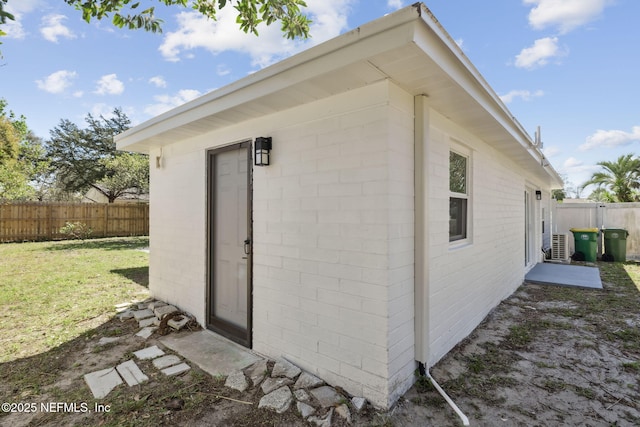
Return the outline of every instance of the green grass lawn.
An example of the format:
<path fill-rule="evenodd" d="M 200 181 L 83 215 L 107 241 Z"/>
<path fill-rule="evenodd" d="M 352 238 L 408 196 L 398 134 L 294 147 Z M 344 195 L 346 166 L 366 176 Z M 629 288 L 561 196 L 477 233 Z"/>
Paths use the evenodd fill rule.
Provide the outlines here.
<path fill-rule="evenodd" d="M 0 244 L 0 331 L 0 363 L 30 356 L 52 349 L 89 331 L 103 323 L 114 315 L 114 305 L 135 299 L 144 300 L 148 295 L 148 254 L 140 249 L 148 246 L 148 237 L 133 237 L 74 241 Z"/>

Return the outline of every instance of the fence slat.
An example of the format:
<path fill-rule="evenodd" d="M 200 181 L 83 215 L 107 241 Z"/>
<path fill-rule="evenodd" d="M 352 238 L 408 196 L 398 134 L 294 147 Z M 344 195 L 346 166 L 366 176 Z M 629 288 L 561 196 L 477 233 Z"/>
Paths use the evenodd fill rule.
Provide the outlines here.
<path fill-rule="evenodd" d="M 0 242 L 36 241 L 41 240 L 58 240 L 68 238 L 59 231 L 68 222 L 82 222 L 92 229 L 91 237 L 145 236 L 149 234 L 149 205 L 144 203 L 136 204 L 63 203 L 62 203 L 9 203 L 0 205 Z"/>

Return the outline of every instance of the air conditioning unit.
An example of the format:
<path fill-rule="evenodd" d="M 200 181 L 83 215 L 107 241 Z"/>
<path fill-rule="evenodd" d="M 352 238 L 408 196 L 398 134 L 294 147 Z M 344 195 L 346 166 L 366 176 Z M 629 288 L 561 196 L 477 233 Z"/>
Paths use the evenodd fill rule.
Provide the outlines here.
<path fill-rule="evenodd" d="M 564 260 L 568 259 L 570 255 L 569 242 L 569 238 L 570 238 L 568 234 L 552 234 L 552 260 Z"/>

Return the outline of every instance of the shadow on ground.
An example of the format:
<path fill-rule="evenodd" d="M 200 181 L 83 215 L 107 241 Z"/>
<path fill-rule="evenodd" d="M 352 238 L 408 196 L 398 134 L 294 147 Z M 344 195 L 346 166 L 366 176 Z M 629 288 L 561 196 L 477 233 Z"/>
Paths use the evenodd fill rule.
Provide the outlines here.
<path fill-rule="evenodd" d="M 149 287 L 149 270 L 148 265 L 144 267 L 138 267 L 122 269 L 118 269 L 110 270 L 110 272 L 118 274 L 128 279 L 133 281 L 138 284 L 147 288 Z"/>
<path fill-rule="evenodd" d="M 135 237 L 123 238 L 115 238 L 111 240 L 107 238 L 102 238 L 82 240 L 64 240 L 51 242 L 45 249 L 53 251 L 60 250 L 94 249 L 107 250 L 127 250 L 148 248 L 149 244 L 149 236 L 133 236 Z"/>

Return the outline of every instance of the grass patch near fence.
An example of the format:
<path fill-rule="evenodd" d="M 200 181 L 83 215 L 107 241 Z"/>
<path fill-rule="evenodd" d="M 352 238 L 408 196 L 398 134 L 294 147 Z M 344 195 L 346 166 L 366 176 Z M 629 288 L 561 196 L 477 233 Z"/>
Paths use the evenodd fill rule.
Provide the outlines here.
<path fill-rule="evenodd" d="M 0 244 L 0 330 L 5 331 L 0 338 L 0 363 L 34 355 L 49 350 L 77 337 L 101 324 L 114 314 L 114 304 L 137 299 L 144 299 L 148 294 L 148 254 L 139 249 L 148 246 L 148 237 L 132 237 L 89 240 L 84 242 L 72 241 Z"/>

